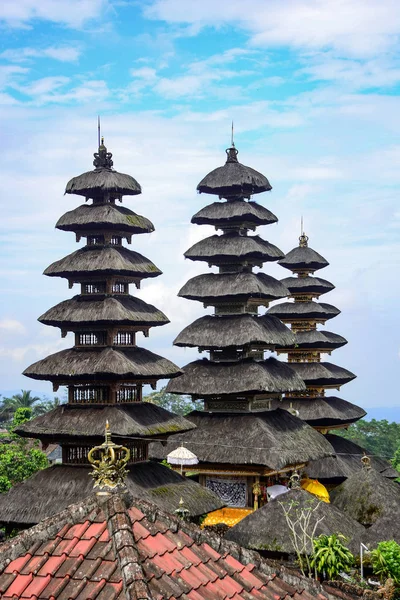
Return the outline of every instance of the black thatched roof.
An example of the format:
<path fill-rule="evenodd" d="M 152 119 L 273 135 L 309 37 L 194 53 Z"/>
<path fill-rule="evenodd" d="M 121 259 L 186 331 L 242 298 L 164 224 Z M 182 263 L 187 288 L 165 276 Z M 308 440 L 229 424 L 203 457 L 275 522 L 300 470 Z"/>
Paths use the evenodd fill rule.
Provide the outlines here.
<path fill-rule="evenodd" d="M 268 310 L 268 314 L 276 316 L 282 320 L 292 320 L 296 321 L 301 320 L 321 320 L 325 321 L 335 317 L 340 314 L 341 311 L 332 305 L 324 303 L 308 302 L 283 302 L 272 307 Z"/>
<path fill-rule="evenodd" d="M 344 384 L 356 378 L 354 374 L 348 370 L 328 362 L 304 362 L 302 363 L 290 363 L 290 367 L 302 378 L 307 385 L 336 387 Z"/>
<path fill-rule="evenodd" d="M 108 168 L 96 168 L 95 170 L 87 172 L 73 178 L 67 183 L 65 193 L 81 195 L 90 198 L 95 198 L 101 195 L 108 193 L 113 196 L 130 195 L 136 195 L 141 193 L 141 186 L 132 176 L 118 172 Z"/>
<path fill-rule="evenodd" d="M 93 481 L 89 474 L 91 466 L 80 466 L 57 465 L 38 472 L 28 479 L 12 488 L 7 494 L 0 494 L 0 522 L 25 526 L 34 524 L 56 514 L 71 504 L 79 502 L 93 494 Z M 188 478 L 183 478 L 176 472 L 155 462 L 147 461 L 128 467 L 129 473 L 126 479 L 127 488 L 134 498 L 140 498 L 153 502 L 162 509 L 174 513 L 182 496 L 184 500 L 190 516 L 198 516 L 222 507 L 223 503 L 215 494 Z"/>
<path fill-rule="evenodd" d="M 222 226 L 228 224 L 252 223 L 256 226 L 267 225 L 278 221 L 277 217 L 267 209 L 255 202 L 251 201 L 248 202 L 242 199 L 238 199 L 225 202 L 215 202 L 203 208 L 192 217 L 191 222 L 200 225 L 205 224 L 217 226 Z"/>
<path fill-rule="evenodd" d="M 175 377 L 181 373 L 180 369 L 170 361 L 147 350 L 139 347 L 129 348 L 112 348 L 108 347 L 103 349 L 69 349 L 58 352 L 30 365 L 22 374 L 34 379 L 55 381 L 68 381 L 73 382 L 87 379 L 88 377 L 92 380 L 128 379 L 149 380 Z"/>
<path fill-rule="evenodd" d="M 50 276 L 56 276 L 69 278 L 78 275 L 120 275 L 144 278 L 155 277 L 159 276 L 161 272 L 150 260 L 138 253 L 121 246 L 107 246 L 101 247 L 96 247 L 86 246 L 55 262 L 45 269 L 44 274 Z"/>
<path fill-rule="evenodd" d="M 299 331 L 294 334 L 296 347 L 300 349 L 323 349 L 329 351 L 343 346 L 348 343 L 345 338 L 337 334 L 327 331 L 310 330 L 306 331 Z"/>
<path fill-rule="evenodd" d="M 135 437 L 152 437 L 193 429 L 192 423 L 183 417 L 170 412 L 149 402 L 140 402 L 132 404 L 110 405 L 105 406 L 97 405 L 63 405 L 18 427 L 18 434 L 27 437 L 33 437 L 49 441 L 55 440 L 59 442 L 67 440 L 77 441 L 85 439 L 85 443 L 95 445 L 104 441 L 104 425 L 108 419 L 113 439 Z"/>
<path fill-rule="evenodd" d="M 288 295 L 288 290 L 276 279 L 264 273 L 250 273 L 242 272 L 240 273 L 210 273 L 199 275 L 190 279 L 179 291 L 178 296 L 204 302 L 215 300 L 219 300 L 259 298 L 267 301 L 282 298 Z"/>
<path fill-rule="evenodd" d="M 197 190 L 201 193 L 216 194 L 221 198 L 244 197 L 249 198 L 251 195 L 271 190 L 272 187 L 266 177 L 257 171 L 238 162 L 237 157 L 238 152 L 236 148 L 232 147 L 226 150 L 227 156 L 227 160 L 224 166 L 216 168 L 203 178 L 201 182 L 197 185 Z"/>
<path fill-rule="evenodd" d="M 364 525 L 370 525 L 376 522 L 378 518 L 385 517 L 391 517 L 397 521 L 400 514 L 400 486 L 383 476 L 373 468 L 369 469 L 361 468 L 360 462 L 359 470 L 346 479 L 345 481 L 331 492 L 331 498 L 334 505 L 341 510 Z"/>
<path fill-rule="evenodd" d="M 297 399 L 293 398 L 284 398 L 281 400 L 276 399 L 272 400 L 272 408 L 281 408 L 287 410 L 291 407 L 298 411 L 298 417 L 315 427 L 334 427 L 346 424 L 352 423 L 364 417 L 366 413 L 363 409 L 347 401 L 337 397 L 314 397 L 309 399 L 301 398 Z"/>
<path fill-rule="evenodd" d="M 329 265 L 325 258 L 309 247 L 305 246 L 298 246 L 291 250 L 279 263 L 281 266 L 293 271 L 302 270 L 310 272 L 321 269 Z"/>
<path fill-rule="evenodd" d="M 276 393 L 305 390 L 305 386 L 303 381 L 287 364 L 272 358 L 262 361 L 257 361 L 248 358 L 238 362 L 225 362 L 215 363 L 205 359 L 190 363 L 183 368 L 183 374 L 177 380 L 169 382 L 166 389 L 168 392 L 180 394 L 189 394 L 200 397 L 212 397 L 224 395 L 252 393 Z"/>
<path fill-rule="evenodd" d="M 397 514 L 386 517 L 384 516 L 377 519 L 372 526 L 364 529 L 358 537 L 357 535 L 358 547 L 360 542 L 364 543 L 370 550 L 376 548 L 379 543 L 383 541 L 394 540 L 400 545 L 400 520 Z M 399 492 L 400 494 L 400 487 Z"/>
<path fill-rule="evenodd" d="M 248 515 L 226 533 L 225 538 L 248 548 L 260 549 L 291 554 L 295 552 L 291 536 L 282 505 L 293 514 L 292 520 L 296 520 L 296 511 L 313 510 L 310 522 L 310 530 L 312 530 L 318 520 L 322 519 L 316 529 L 316 536 L 340 533 L 344 535 L 349 539 L 361 534 L 364 529 L 359 523 L 328 503 L 319 500 L 308 492 L 301 489 L 295 489 L 272 500 L 258 510 Z M 307 550 L 311 553 L 313 549 L 310 543 Z"/>
<path fill-rule="evenodd" d="M 258 262 L 276 261 L 284 255 L 281 250 L 258 236 L 243 236 L 235 232 L 222 235 L 216 235 L 206 238 L 195 244 L 188 250 L 184 254 L 185 258 L 192 260 L 201 260 L 213 264 L 218 264 L 222 262 L 241 262 L 245 259 L 250 260 L 252 259 Z"/>
<path fill-rule="evenodd" d="M 308 277 L 288 277 L 281 280 L 283 284 L 287 287 L 292 294 L 310 294 L 321 295 L 335 289 L 335 285 L 324 279 L 316 277 L 306 276 Z"/>
<path fill-rule="evenodd" d="M 64 214 L 57 222 L 56 227 L 61 230 L 78 232 L 81 231 L 98 231 L 99 229 L 106 228 L 111 231 L 125 232 L 131 234 L 149 233 L 154 231 L 154 226 L 151 221 L 144 217 L 135 213 L 128 208 L 109 203 L 104 204 L 85 204 L 80 206 L 75 209 Z"/>
<path fill-rule="evenodd" d="M 117 296 L 111 297 L 105 296 L 101 298 L 78 295 L 54 306 L 39 317 L 39 321 L 45 324 L 64 328 L 68 327 L 90 326 L 94 325 L 101 326 L 113 324 L 126 325 L 160 326 L 169 323 L 168 319 L 160 310 L 138 298 L 131 296 Z"/>
<path fill-rule="evenodd" d="M 309 477 L 328 482 L 338 483 L 355 473 L 359 473 L 361 466 L 361 458 L 367 451 L 353 442 L 338 435 L 328 434 L 326 438 L 333 448 L 337 458 L 328 458 L 314 461 L 307 466 L 307 473 Z M 371 457 L 371 462 L 373 469 L 379 472 L 386 477 L 390 478 L 394 478 L 398 475 L 387 460 L 377 457 Z"/>
<path fill-rule="evenodd" d="M 196 429 L 169 437 L 165 446 L 158 442 L 150 443 L 150 454 L 158 459 L 163 458 L 183 441 L 191 451 L 195 453 L 201 463 L 214 463 L 232 465 L 262 465 L 273 470 L 279 470 L 291 465 L 307 462 L 313 458 L 331 455 L 332 449 L 324 437 L 304 422 L 285 411 L 279 410 L 251 413 L 213 413 L 194 411 L 186 417 L 196 425 Z"/>
<path fill-rule="evenodd" d="M 243 314 L 231 316 L 216 316 L 208 315 L 198 319 L 184 329 L 174 340 L 174 345 L 186 347 L 199 347 L 209 349 L 225 348 L 233 346 L 243 346 L 249 344 L 256 344 L 266 347 L 274 347 L 278 345 L 294 345 L 294 335 L 279 319 L 267 315 L 259 316 Z"/>

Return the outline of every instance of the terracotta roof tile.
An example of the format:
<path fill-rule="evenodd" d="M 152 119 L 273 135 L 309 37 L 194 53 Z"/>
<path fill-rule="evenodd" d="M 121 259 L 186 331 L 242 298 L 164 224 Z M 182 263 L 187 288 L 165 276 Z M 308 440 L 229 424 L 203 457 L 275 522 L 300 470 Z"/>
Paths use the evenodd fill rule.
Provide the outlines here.
<path fill-rule="evenodd" d="M 12 598 L 15 596 L 18 598 L 20 598 L 25 590 L 31 582 L 33 578 L 33 574 L 25 575 L 19 574 L 13 581 L 10 586 L 3 594 L 3 598 Z"/>

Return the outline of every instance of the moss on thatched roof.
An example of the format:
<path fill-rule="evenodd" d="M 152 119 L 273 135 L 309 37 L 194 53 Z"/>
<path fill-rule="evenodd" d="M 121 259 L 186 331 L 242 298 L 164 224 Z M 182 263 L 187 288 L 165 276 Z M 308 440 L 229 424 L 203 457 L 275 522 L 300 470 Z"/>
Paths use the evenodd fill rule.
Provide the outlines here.
<path fill-rule="evenodd" d="M 356 375 L 346 369 L 327 362 L 314 363 L 310 362 L 304 362 L 302 363 L 290 363 L 291 368 L 303 379 L 307 386 L 315 385 L 316 386 L 320 385 L 323 386 L 336 387 L 344 384 L 356 378 Z"/>
<path fill-rule="evenodd" d="M 280 299 L 288 295 L 288 290 L 276 279 L 263 273 L 207 273 L 191 278 L 179 291 L 178 296 L 205 302 L 215 300 L 243 299 L 258 298 L 266 300 Z"/>
<path fill-rule="evenodd" d="M 315 427 L 334 427 L 339 425 L 352 423 L 364 417 L 366 413 L 363 409 L 347 401 L 340 398 L 339 397 L 314 397 L 309 399 L 301 398 L 284 398 L 280 400 L 277 399 L 272 401 L 272 407 L 286 409 L 292 408 L 298 411 L 298 417 Z"/>
<path fill-rule="evenodd" d="M 291 320 L 295 321 L 302 320 L 321 320 L 325 321 L 335 317 L 340 314 L 340 310 L 330 304 L 313 302 L 284 302 L 271 307 L 268 311 L 268 314 L 274 315 L 283 320 Z"/>
<path fill-rule="evenodd" d="M 383 476 L 373 468 L 369 469 L 361 468 L 361 461 L 359 470 L 351 475 L 340 485 L 331 492 L 331 499 L 333 504 L 348 515 L 364 525 L 371 525 L 377 521 L 380 517 L 390 517 L 394 520 L 398 521 L 400 513 L 400 486 L 394 482 Z"/>
<path fill-rule="evenodd" d="M 96 247 L 86 246 L 53 263 L 45 269 L 44 274 L 50 276 L 55 276 L 69 278 L 76 276 L 89 275 L 93 276 L 110 275 L 120 275 L 144 278 L 155 277 L 159 276 L 161 272 L 150 260 L 138 253 L 121 246 L 112 246 Z"/>
<path fill-rule="evenodd" d="M 159 326 L 169 323 L 168 319 L 160 310 L 138 298 L 131 296 L 119 296 L 98 298 L 87 296 L 83 298 L 79 295 L 60 303 L 50 309 L 37 319 L 43 324 L 65 328 L 69 326 L 73 328 L 94 325 L 99 326 L 115 324 L 120 325 L 128 325 Z"/>
<path fill-rule="evenodd" d="M 326 331 L 308 330 L 310 331 L 299 331 L 295 333 L 295 339 L 296 347 L 301 349 L 310 348 L 319 348 L 328 350 L 332 350 L 343 346 L 348 343 L 345 338 L 337 334 Z"/>
<path fill-rule="evenodd" d="M 291 250 L 279 263 L 283 267 L 293 271 L 302 270 L 306 270 L 310 272 L 321 269 L 329 265 L 328 261 L 318 253 L 309 247 L 305 246 L 298 246 Z"/>
<path fill-rule="evenodd" d="M 101 349 L 69 349 L 58 352 L 30 365 L 24 372 L 25 375 L 34 379 L 54 381 L 75 382 L 88 379 L 99 381 L 121 379 L 127 379 L 148 380 L 175 377 L 181 373 L 180 369 L 170 361 L 147 350 L 139 347 L 129 348 L 112 348 L 108 347 Z"/>
<path fill-rule="evenodd" d="M 347 539 L 353 538 L 362 533 L 364 528 L 354 520 L 330 504 L 319 500 L 308 492 L 301 489 L 294 489 L 272 500 L 258 510 L 252 513 L 243 519 L 226 533 L 225 538 L 248 548 L 293 554 L 295 552 L 289 527 L 286 520 L 283 507 L 292 514 L 292 521 L 296 521 L 296 512 L 312 510 L 312 515 L 310 521 L 310 532 L 318 521 L 322 519 L 317 526 L 315 535 L 330 535 L 336 533 L 344 534 Z M 307 552 L 311 553 L 313 549 L 310 542 Z"/>
<path fill-rule="evenodd" d="M 289 290 L 293 294 L 310 294 L 321 295 L 335 289 L 335 285 L 324 279 L 316 277 L 306 276 L 308 277 L 288 277 L 281 280 L 281 281 Z"/>
<path fill-rule="evenodd" d="M 136 195 L 141 193 L 141 186 L 132 176 L 125 174 L 106 168 L 96 168 L 95 170 L 87 172 L 73 178 L 67 183 L 65 193 L 81 195 L 90 198 L 95 198 L 106 193 L 114 195 Z"/>
<path fill-rule="evenodd" d="M 203 208 L 192 217 L 191 222 L 195 224 L 205 224 L 219 226 L 230 224 L 252 223 L 257 226 L 270 224 L 278 221 L 277 217 L 267 209 L 255 202 L 251 201 L 248 202 L 242 199 L 223 202 L 215 202 Z"/>
<path fill-rule="evenodd" d="M 211 264 L 219 264 L 222 262 L 230 262 L 239 263 L 245 260 L 253 260 L 257 262 L 275 261 L 284 256 L 281 250 L 258 236 L 243 236 L 236 233 L 229 233 L 222 235 L 215 235 L 204 239 L 194 245 L 184 253 L 185 258 L 192 260 L 200 260 L 205 261 Z"/>
<path fill-rule="evenodd" d="M 139 402 L 134 404 L 102 405 L 63 405 L 18 427 L 17 434 L 26 437 L 34 437 L 48 441 L 52 440 L 61 441 L 80 441 L 84 438 L 86 444 L 95 444 L 104 441 L 104 424 L 108 421 L 113 439 L 135 437 L 152 437 L 193 429 L 192 423 L 183 417 L 170 412 L 149 402 Z"/>
<path fill-rule="evenodd" d="M 166 445 L 156 442 L 150 444 L 150 455 L 159 458 L 163 458 L 183 441 L 191 451 L 195 453 L 201 463 L 236 465 L 262 465 L 272 470 L 279 470 L 291 465 L 307 462 L 314 458 L 332 455 L 331 447 L 324 437 L 303 421 L 283 410 L 277 410 L 251 413 L 211 413 L 195 411 L 186 416 L 196 425 L 196 429 L 169 437 Z"/>
<path fill-rule="evenodd" d="M 197 190 L 201 193 L 215 194 L 222 198 L 241 197 L 239 198 L 248 197 L 252 195 L 273 189 L 265 176 L 253 169 L 238 162 L 237 157 L 238 151 L 232 147 L 226 151 L 228 156 L 227 161 L 224 166 L 216 168 L 204 177 L 197 187 Z"/>
<path fill-rule="evenodd" d="M 71 231 L 76 232 L 83 231 L 87 232 L 91 231 L 96 232 L 100 229 L 104 229 L 131 234 L 149 233 L 154 231 L 154 226 L 151 221 L 144 217 L 135 213 L 128 208 L 109 203 L 104 204 L 85 204 L 80 206 L 75 209 L 64 214 L 57 222 L 56 228 L 65 231 Z"/>
<path fill-rule="evenodd" d="M 166 388 L 168 392 L 180 394 L 190 394 L 200 397 L 212 397 L 224 395 L 252 393 L 278 393 L 292 391 L 300 391 L 306 389 L 303 380 L 286 364 L 273 358 L 262 361 L 256 361 L 252 359 L 245 359 L 240 361 L 215 363 L 205 359 L 190 363 L 183 368 L 183 374 L 176 380 L 169 382 Z"/>
<path fill-rule="evenodd" d="M 93 494 L 93 481 L 90 476 L 91 466 L 56 465 L 38 472 L 28 479 L 12 488 L 7 494 L 0 494 L 0 522 L 25 526 L 34 524 L 58 513 L 71 504 L 79 502 Z M 126 481 L 127 488 L 134 498 L 141 498 L 152 502 L 164 510 L 174 513 L 179 504 L 179 499 L 183 497 L 190 516 L 198 516 L 222 507 L 223 503 L 214 493 L 189 479 L 181 477 L 178 473 L 153 461 L 148 461 L 129 466 Z"/>
<path fill-rule="evenodd" d="M 233 346 L 243 346 L 249 344 L 256 344 L 266 347 L 274 347 L 278 345 L 289 345 L 294 346 L 295 335 L 278 319 L 267 315 L 259 316 L 244 314 L 231 316 L 215 316 L 207 315 L 198 319 L 184 329 L 174 340 L 174 345 L 186 347 L 199 347 L 209 349 L 227 348 Z"/>

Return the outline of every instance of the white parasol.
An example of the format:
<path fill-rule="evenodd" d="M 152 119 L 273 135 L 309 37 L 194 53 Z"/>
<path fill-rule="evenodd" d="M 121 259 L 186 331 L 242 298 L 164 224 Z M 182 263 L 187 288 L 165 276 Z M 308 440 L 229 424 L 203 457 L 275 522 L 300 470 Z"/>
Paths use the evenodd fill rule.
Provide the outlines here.
<path fill-rule="evenodd" d="M 198 459 L 196 455 L 186 448 L 182 445 L 167 455 L 167 462 L 171 464 L 180 465 L 181 467 L 181 473 L 182 475 L 183 465 L 187 466 L 192 465 L 198 464 Z"/>
<path fill-rule="evenodd" d="M 277 484 L 267 487 L 267 491 L 268 499 L 273 499 L 280 495 L 289 492 L 288 488 L 282 485 Z"/>

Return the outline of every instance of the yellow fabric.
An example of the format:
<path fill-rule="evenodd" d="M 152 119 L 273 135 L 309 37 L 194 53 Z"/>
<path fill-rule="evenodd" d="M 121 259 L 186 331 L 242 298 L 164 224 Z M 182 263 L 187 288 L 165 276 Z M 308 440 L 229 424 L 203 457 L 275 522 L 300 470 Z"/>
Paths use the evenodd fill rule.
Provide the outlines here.
<path fill-rule="evenodd" d="M 329 493 L 325 486 L 317 480 L 307 479 L 301 480 L 301 487 L 305 490 L 314 495 L 320 499 L 325 502 L 330 503 L 330 498 Z"/>
<path fill-rule="evenodd" d="M 253 512 L 253 510 L 249 508 L 230 508 L 228 507 L 211 512 L 207 515 L 201 526 L 202 527 L 215 525 L 223 523 L 231 527 L 235 525 L 245 517 L 249 514 Z"/>

